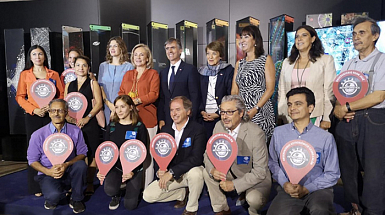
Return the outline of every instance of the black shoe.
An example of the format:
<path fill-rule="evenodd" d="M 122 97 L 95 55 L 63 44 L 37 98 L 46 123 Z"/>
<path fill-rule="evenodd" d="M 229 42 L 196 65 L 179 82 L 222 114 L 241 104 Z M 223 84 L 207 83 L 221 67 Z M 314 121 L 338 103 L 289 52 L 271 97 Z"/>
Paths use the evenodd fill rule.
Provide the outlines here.
<path fill-rule="evenodd" d="M 52 210 L 56 208 L 56 205 L 54 205 L 47 202 L 49 201 L 45 201 L 44 206 L 44 208 L 48 210 Z"/>
<path fill-rule="evenodd" d="M 73 209 L 73 213 L 81 213 L 85 211 L 85 207 L 83 203 L 80 201 L 73 201 L 71 198 L 70 202 L 69 207 Z"/>
<path fill-rule="evenodd" d="M 113 196 L 110 203 L 109 204 L 109 208 L 110 210 L 114 210 L 118 208 L 120 203 L 120 197 L 116 196 Z"/>

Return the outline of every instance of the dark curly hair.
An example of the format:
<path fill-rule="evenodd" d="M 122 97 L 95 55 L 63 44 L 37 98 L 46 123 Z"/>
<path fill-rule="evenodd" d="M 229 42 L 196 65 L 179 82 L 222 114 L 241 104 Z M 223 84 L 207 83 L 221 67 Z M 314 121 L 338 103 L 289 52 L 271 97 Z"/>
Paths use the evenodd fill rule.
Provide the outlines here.
<path fill-rule="evenodd" d="M 309 51 L 309 58 L 312 63 L 316 62 L 316 59 L 320 57 L 320 56 L 324 54 L 324 49 L 322 45 L 322 43 L 313 27 L 306 25 L 305 25 L 298 27 L 296 30 L 297 33 L 299 29 L 304 29 L 309 32 L 311 37 L 315 36 L 315 40 L 312 45 L 311 49 Z M 290 64 L 293 64 L 296 60 L 299 54 L 299 52 L 297 48 L 295 42 L 292 47 L 290 55 L 288 59 L 289 59 Z"/>

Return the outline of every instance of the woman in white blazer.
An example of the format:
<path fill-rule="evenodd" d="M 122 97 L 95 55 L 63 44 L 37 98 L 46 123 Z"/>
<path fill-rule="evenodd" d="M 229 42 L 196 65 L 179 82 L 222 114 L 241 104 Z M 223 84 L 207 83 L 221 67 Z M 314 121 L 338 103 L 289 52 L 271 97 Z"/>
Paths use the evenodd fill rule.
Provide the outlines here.
<path fill-rule="evenodd" d="M 334 98 L 333 89 L 332 91 L 333 82 L 336 76 L 336 71 L 333 57 L 329 55 L 324 54 L 324 49 L 320 40 L 314 28 L 306 25 L 297 28 L 295 38 L 295 42 L 292 48 L 290 56 L 284 60 L 279 81 L 278 94 L 278 117 L 282 119 L 284 123 L 292 122 L 288 115 L 287 108 L 286 94 L 290 89 L 298 87 L 306 87 L 314 92 L 316 101 L 315 104 L 315 108 L 311 115 L 311 121 L 316 125 L 326 130 L 331 126 L 329 114 L 330 115 L 333 108 Z"/>

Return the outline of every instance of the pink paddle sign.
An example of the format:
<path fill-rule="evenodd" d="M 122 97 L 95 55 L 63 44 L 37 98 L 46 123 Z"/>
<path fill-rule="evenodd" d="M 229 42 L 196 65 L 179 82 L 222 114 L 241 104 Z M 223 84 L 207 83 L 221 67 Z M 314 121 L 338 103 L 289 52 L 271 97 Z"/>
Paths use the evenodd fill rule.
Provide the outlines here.
<path fill-rule="evenodd" d="M 68 104 L 68 113 L 71 117 L 76 119 L 77 121 L 83 118 L 83 116 L 87 108 L 88 103 L 86 97 L 82 94 L 77 92 L 73 92 L 66 95 L 68 96 L 64 97 Z"/>
<path fill-rule="evenodd" d="M 106 141 L 102 143 L 98 146 L 98 147 L 95 154 L 95 160 L 97 164 L 100 174 L 106 176 L 107 174 L 117 161 L 119 156 L 119 152 L 118 148 L 114 142 L 110 141 Z M 103 180 L 101 180 L 100 182 L 101 186 L 103 184 Z"/>
<path fill-rule="evenodd" d="M 177 150 L 176 142 L 174 138 L 169 134 L 165 133 L 160 133 L 155 136 L 151 142 L 151 145 L 150 150 L 151 154 L 154 158 L 158 165 L 160 170 L 162 171 L 166 171 L 169 164 L 173 158 Z"/>
<path fill-rule="evenodd" d="M 49 135 L 45 140 L 43 144 L 43 149 L 45 154 L 53 166 L 54 165 L 59 164 L 63 164 L 72 152 L 73 150 L 73 142 L 71 138 L 66 134 L 62 133 L 56 133 Z"/>
<path fill-rule="evenodd" d="M 42 108 L 48 105 L 51 100 L 55 97 L 56 93 L 56 86 L 49 80 L 43 79 L 39 79 L 34 82 L 31 86 L 30 90 L 32 98 L 34 99 L 40 108 Z"/>
<path fill-rule="evenodd" d="M 123 174 L 126 174 L 131 172 L 142 163 L 145 159 L 147 154 L 147 150 L 145 146 L 140 140 L 132 139 L 124 142 L 122 146 L 120 148 L 120 161 L 122 165 L 123 170 Z"/>
<path fill-rule="evenodd" d="M 65 85 L 66 84 L 73 81 L 77 79 L 77 77 L 75 73 L 75 70 L 71 68 L 72 69 L 68 69 L 64 71 L 61 75 L 63 77 L 63 81 Z"/>
<path fill-rule="evenodd" d="M 206 152 L 210 160 L 213 164 L 216 169 L 226 175 L 230 168 L 237 156 L 238 152 L 238 147 L 236 142 L 234 138 L 228 134 L 224 133 L 217 133 L 210 138 L 206 146 Z"/>
<path fill-rule="evenodd" d="M 288 176 L 291 183 L 294 184 L 298 184 L 303 177 L 313 168 L 316 162 L 317 156 L 313 146 L 309 143 L 303 140 L 293 140 L 286 143 L 281 150 L 280 155 L 280 159 L 283 166 Z"/>

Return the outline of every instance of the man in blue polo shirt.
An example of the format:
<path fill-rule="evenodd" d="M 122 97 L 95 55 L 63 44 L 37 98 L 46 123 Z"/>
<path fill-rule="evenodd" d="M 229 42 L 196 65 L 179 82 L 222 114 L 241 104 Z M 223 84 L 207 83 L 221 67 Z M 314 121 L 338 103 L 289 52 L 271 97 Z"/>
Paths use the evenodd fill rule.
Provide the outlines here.
<path fill-rule="evenodd" d="M 80 213 L 84 211 L 85 207 L 82 201 L 84 197 L 84 189 L 86 182 L 87 166 L 84 161 L 88 150 L 84 140 L 83 135 L 80 129 L 74 125 L 66 123 L 65 118 L 68 112 L 68 107 L 67 102 L 61 99 L 54 99 L 49 104 L 49 115 L 51 119 L 50 123 L 36 131 L 32 134 L 27 152 L 28 164 L 39 172 L 35 179 L 39 183 L 45 199 L 44 207 L 47 209 L 55 209 L 59 201 L 66 197 L 66 191 L 64 185 L 72 188 L 72 194 L 69 206 L 72 208 L 74 213 Z M 58 164 L 53 166 L 45 154 L 43 149 L 43 145 L 46 138 L 53 133 L 66 133 L 72 140 L 74 145 L 74 149 L 67 159 L 63 164 Z"/>
<path fill-rule="evenodd" d="M 299 214 L 304 210 L 308 212 L 312 215 L 317 214 L 317 215 L 326 214 L 324 215 L 336 214 L 333 205 L 333 188 L 340 176 L 337 150 L 334 138 L 330 133 L 312 124 L 310 120 L 310 115 L 314 109 L 315 103 L 314 92 L 305 87 L 291 89 L 286 95 L 288 107 L 288 113 L 293 121 L 292 123 L 277 127 L 274 131 L 269 148 L 269 167 L 275 180 L 279 183 L 278 192 L 268 211 L 267 215 L 282 215 Z M 317 154 L 317 160 L 315 165 L 310 172 L 306 174 L 302 180 L 297 184 L 293 184 L 289 181 L 288 176 L 280 160 L 280 153 L 284 145 L 288 142 L 296 139 L 300 139 L 308 142 L 313 146 Z"/>

